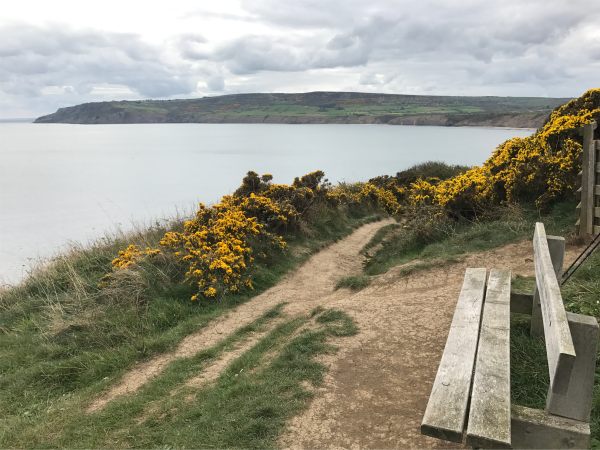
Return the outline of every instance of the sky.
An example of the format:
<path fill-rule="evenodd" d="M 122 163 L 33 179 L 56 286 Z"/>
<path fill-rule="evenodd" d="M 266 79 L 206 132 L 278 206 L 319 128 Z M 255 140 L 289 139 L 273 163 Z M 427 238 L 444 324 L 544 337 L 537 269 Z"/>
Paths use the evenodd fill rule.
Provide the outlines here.
<path fill-rule="evenodd" d="M 574 97 L 592 87 L 600 87 L 600 0 L 412 0 L 230 0 L 206 1 L 104 0 L 100 2 L 61 0 L 21 0 L 4 2 L 0 14 L 0 118 L 36 117 L 78 103 L 119 99 L 188 98 L 246 92 L 302 92 L 320 90 L 436 95 L 484 95 Z"/>

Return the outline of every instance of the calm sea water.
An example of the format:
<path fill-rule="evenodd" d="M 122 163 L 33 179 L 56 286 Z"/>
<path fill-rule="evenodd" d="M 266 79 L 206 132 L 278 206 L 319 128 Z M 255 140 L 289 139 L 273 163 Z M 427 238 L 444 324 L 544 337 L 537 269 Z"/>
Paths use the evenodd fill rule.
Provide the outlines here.
<path fill-rule="evenodd" d="M 233 191 L 248 170 L 273 174 L 275 182 L 290 182 L 296 176 L 318 169 L 324 170 L 331 181 L 357 181 L 383 174 L 393 174 L 415 163 L 431 160 L 470 165 L 482 163 L 498 144 L 511 137 L 531 134 L 532 130 L 395 126 L 377 125 L 275 125 L 235 124 L 86 125 L 0 123 L 0 283 L 14 283 L 23 277 L 32 264 L 57 253 L 73 242 L 84 243 L 119 229 L 125 230 L 160 219 L 192 211 L 197 201 L 212 202 Z"/>

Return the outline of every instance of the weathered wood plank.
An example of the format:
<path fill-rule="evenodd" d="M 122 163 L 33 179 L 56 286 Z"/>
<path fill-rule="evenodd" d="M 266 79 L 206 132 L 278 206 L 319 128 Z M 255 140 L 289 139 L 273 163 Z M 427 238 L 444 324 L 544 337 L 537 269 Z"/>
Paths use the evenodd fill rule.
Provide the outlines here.
<path fill-rule="evenodd" d="M 433 385 L 431 393 L 421 426 L 421 433 L 430 436 L 454 442 L 461 442 L 463 438 L 467 408 L 471 386 L 479 333 L 483 301 L 486 283 L 486 268 L 467 268 L 465 274 L 463 285 L 461 290 L 444 350 Z"/>
<path fill-rule="evenodd" d="M 536 286 L 540 299 L 543 320 L 545 341 L 550 379 L 550 385 L 553 392 L 564 393 L 567 389 L 575 358 L 575 351 L 561 295 L 560 288 L 552 262 L 544 225 L 538 221 L 535 227 L 533 243 L 534 253 L 534 263 L 536 278 Z"/>
<path fill-rule="evenodd" d="M 480 448 L 509 448 L 511 444 L 510 362 L 510 298 L 511 274 L 509 270 L 491 269 L 489 277 L 483 312 L 472 391 L 467 431 L 467 444 Z"/>
<path fill-rule="evenodd" d="M 566 449 L 570 448 L 587 449 L 590 445 L 590 428 L 589 423 L 551 415 L 542 410 L 513 405 L 512 410 L 512 448 L 531 449 Z"/>
<path fill-rule="evenodd" d="M 564 237 L 556 236 L 547 236 L 548 247 L 553 267 L 558 281 L 562 278 L 562 274 L 565 251 L 565 241 Z M 531 328 L 530 326 L 531 335 L 543 338 L 544 336 L 544 327 L 539 293 L 536 286 L 534 292 L 534 299 L 532 309 Z"/>
<path fill-rule="evenodd" d="M 594 232 L 595 236 L 596 234 L 600 234 L 600 226 L 596 225 L 594 225 Z"/>
<path fill-rule="evenodd" d="M 600 195 L 600 185 L 595 185 L 594 188 L 594 194 L 596 195 Z"/>
<path fill-rule="evenodd" d="M 594 207 L 594 217 L 599 218 L 600 218 L 600 207 Z"/>

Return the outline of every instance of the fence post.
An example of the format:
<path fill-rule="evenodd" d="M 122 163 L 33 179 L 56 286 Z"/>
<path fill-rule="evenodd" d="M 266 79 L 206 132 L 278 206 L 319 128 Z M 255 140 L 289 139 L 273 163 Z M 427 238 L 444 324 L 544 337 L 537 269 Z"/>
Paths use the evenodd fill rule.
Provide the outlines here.
<path fill-rule="evenodd" d="M 594 235 L 594 219 L 596 172 L 596 151 L 593 136 L 596 125 L 595 121 L 583 126 L 583 150 L 582 173 L 581 199 L 580 206 L 579 235 L 586 237 Z"/>
<path fill-rule="evenodd" d="M 589 422 L 592 405 L 599 327 L 597 321 L 594 317 L 571 313 L 567 313 L 570 330 L 573 340 L 576 353 L 575 362 L 567 390 L 564 394 L 555 394 L 550 387 L 548 392 L 546 410 L 551 414 L 585 422 Z"/>

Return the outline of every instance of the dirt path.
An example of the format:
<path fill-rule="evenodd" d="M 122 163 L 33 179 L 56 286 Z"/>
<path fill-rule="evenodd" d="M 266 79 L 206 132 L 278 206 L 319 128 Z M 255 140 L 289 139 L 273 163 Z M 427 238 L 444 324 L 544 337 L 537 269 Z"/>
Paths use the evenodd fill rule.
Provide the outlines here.
<path fill-rule="evenodd" d="M 120 382 L 90 404 L 87 411 L 92 412 L 102 409 L 108 402 L 122 395 L 134 392 L 151 379 L 162 372 L 168 364 L 179 358 L 192 356 L 198 352 L 216 344 L 230 334 L 255 320 L 280 303 L 287 302 L 286 311 L 294 313 L 308 312 L 317 305 L 323 305 L 328 302 L 338 280 L 343 276 L 361 272 L 362 262 L 359 252 L 379 228 L 394 221 L 390 219 L 364 225 L 349 236 L 329 246 L 313 256 L 297 270 L 285 278 L 280 283 L 249 301 L 239 306 L 195 333 L 185 338 L 174 352 L 161 355 L 136 367 L 124 375 Z"/>
<path fill-rule="evenodd" d="M 336 292 L 336 299 L 329 302 L 328 306 L 342 309 L 352 316 L 360 328 L 359 334 L 350 338 L 345 338 L 339 352 L 324 361 L 330 367 L 324 383 L 316 392 L 314 400 L 305 412 L 291 420 L 279 443 L 283 448 L 431 448 L 452 447 L 452 444 L 419 435 L 419 427 L 443 349 L 466 267 L 509 268 L 516 274 L 527 276 L 533 275 L 532 249 L 529 241 L 482 253 L 470 255 L 460 262 L 402 277 L 398 266 L 379 278 L 371 286 L 356 294 L 344 290 Z M 580 249 L 567 249 L 566 262 L 572 261 Z"/>

